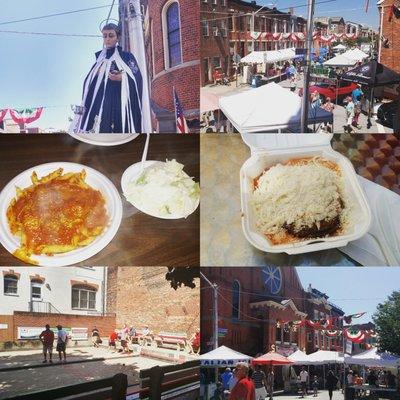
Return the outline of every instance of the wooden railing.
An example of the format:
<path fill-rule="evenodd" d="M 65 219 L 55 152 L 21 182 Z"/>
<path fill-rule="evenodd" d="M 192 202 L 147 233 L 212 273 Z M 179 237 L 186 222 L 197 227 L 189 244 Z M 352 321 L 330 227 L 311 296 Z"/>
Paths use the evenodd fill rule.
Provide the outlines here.
<path fill-rule="evenodd" d="M 179 388 L 186 385 L 199 383 L 200 375 L 200 361 L 195 360 L 176 365 L 170 365 L 161 367 L 157 366 L 144 370 L 140 370 L 140 380 L 141 384 L 140 397 L 142 399 L 147 399 L 156 400 L 161 399 L 162 394 L 168 391 Z"/>

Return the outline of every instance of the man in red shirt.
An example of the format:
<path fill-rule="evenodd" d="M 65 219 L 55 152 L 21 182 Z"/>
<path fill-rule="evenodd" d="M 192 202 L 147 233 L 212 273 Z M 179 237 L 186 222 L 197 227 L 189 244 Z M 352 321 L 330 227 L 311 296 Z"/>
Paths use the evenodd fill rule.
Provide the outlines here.
<path fill-rule="evenodd" d="M 39 336 L 39 338 L 41 341 L 43 345 L 43 351 L 44 359 L 43 363 L 47 363 L 47 353 L 49 353 L 49 362 L 52 363 L 52 354 L 54 338 L 54 333 L 50 328 L 49 324 L 46 324 L 45 329 Z"/>
<path fill-rule="evenodd" d="M 249 366 L 245 363 L 238 363 L 234 371 L 234 375 L 237 380 L 237 382 L 230 393 L 229 400 L 256 400 L 255 393 L 255 388 L 253 382 L 248 377 Z"/>

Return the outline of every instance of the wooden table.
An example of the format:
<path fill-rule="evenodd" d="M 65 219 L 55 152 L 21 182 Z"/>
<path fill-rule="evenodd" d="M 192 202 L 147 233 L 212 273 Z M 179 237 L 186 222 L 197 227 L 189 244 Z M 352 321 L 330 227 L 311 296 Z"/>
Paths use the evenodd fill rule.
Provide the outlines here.
<path fill-rule="evenodd" d="M 123 216 L 120 228 L 112 241 L 100 253 L 77 265 L 100 266 L 199 266 L 199 209 L 186 219 L 174 220 L 165 220 L 152 217 L 139 211 L 123 198 L 120 180 L 125 169 L 134 163 L 140 161 L 145 141 L 145 135 L 141 135 L 132 141 L 118 146 L 96 146 L 78 141 L 66 134 L 39 135 L 3 134 L 0 138 L 0 190 L 14 177 L 28 168 L 45 163 L 58 161 L 78 163 L 92 167 L 107 176 L 114 184 L 121 195 L 123 206 Z M 158 160 L 175 159 L 185 166 L 184 170 L 198 182 L 200 178 L 199 165 L 199 135 L 164 134 L 151 136 L 148 154 L 148 160 Z M 4 266 L 25 265 L 17 259 L 0 246 L 0 265 Z"/>

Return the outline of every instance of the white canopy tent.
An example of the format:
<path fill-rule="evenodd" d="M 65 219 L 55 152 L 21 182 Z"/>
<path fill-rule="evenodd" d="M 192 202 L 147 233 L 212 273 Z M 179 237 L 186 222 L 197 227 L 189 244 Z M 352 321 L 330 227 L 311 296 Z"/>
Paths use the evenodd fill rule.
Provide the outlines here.
<path fill-rule="evenodd" d="M 239 133 L 276 132 L 283 130 L 300 131 L 301 109 L 301 97 L 287 89 L 284 88 L 275 83 L 269 83 L 258 88 L 245 91 L 234 95 L 219 98 L 219 104 L 220 108 Z M 318 107 L 314 108 L 309 108 L 309 124 L 325 122 L 333 123 L 333 114 Z"/>
<path fill-rule="evenodd" d="M 370 367 L 397 368 L 395 367 L 400 366 L 400 357 L 390 354 L 386 352 L 379 353 L 376 347 L 354 356 L 345 355 L 344 360 L 346 364 L 351 365 L 351 364 L 358 365 L 362 365 L 368 367 Z"/>
<path fill-rule="evenodd" d="M 296 58 L 295 49 L 293 48 L 289 48 L 285 49 L 278 50 L 260 51 L 254 51 L 250 53 L 246 56 L 241 59 L 241 62 L 246 63 L 267 63 L 269 64 L 281 61 L 284 61 Z"/>
<path fill-rule="evenodd" d="M 288 357 L 289 360 L 293 361 L 294 365 L 309 365 L 311 364 L 309 360 L 309 355 L 300 350 L 297 350 L 289 356 Z"/>
<path fill-rule="evenodd" d="M 202 355 L 200 355 L 201 367 L 227 367 L 236 365 L 239 362 L 249 362 L 253 357 L 248 356 L 229 348 L 225 346 L 220 346 L 220 347 Z"/>
<path fill-rule="evenodd" d="M 369 57 L 368 54 L 365 53 L 361 50 L 357 48 L 348 50 L 344 53 L 343 54 L 344 56 L 350 59 L 355 60 L 358 62 L 363 60 Z"/>
<path fill-rule="evenodd" d="M 345 55 L 347 53 L 343 53 L 336 56 L 324 62 L 325 67 L 326 66 L 338 66 L 336 67 L 342 66 L 346 66 L 351 67 L 356 65 L 357 61 L 357 60 L 350 58 Z"/>
<path fill-rule="evenodd" d="M 318 350 L 318 351 L 308 355 L 308 359 L 310 363 L 314 365 L 333 364 L 337 363 L 341 365 L 344 361 L 344 357 L 339 354 L 340 353 L 336 351 Z"/>
<path fill-rule="evenodd" d="M 347 48 L 346 46 L 342 44 L 339 44 L 335 46 L 332 48 L 335 50 L 346 50 Z"/>

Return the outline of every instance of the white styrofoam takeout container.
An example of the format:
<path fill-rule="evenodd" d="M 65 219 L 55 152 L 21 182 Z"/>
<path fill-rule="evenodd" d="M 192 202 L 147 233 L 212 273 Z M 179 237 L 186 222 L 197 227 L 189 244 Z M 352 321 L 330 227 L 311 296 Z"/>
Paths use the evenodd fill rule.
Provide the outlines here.
<path fill-rule="evenodd" d="M 332 149 L 330 142 L 333 135 L 325 134 L 253 134 L 242 134 L 242 138 L 251 150 L 251 156 L 242 166 L 240 173 L 241 201 L 242 213 L 242 227 L 246 238 L 255 247 L 265 252 L 276 253 L 298 254 L 346 246 L 351 241 L 357 240 L 368 232 L 371 224 L 371 211 L 364 193 L 359 183 L 353 166 L 347 158 Z M 345 234 L 332 237 L 305 240 L 296 243 L 273 245 L 256 227 L 256 217 L 253 212 L 251 201 L 253 190 L 253 180 L 257 177 L 266 169 L 294 158 L 310 157 L 319 156 L 338 164 L 342 171 L 345 184 L 345 190 L 352 203 L 352 218 L 354 222 L 347 230 Z"/>

